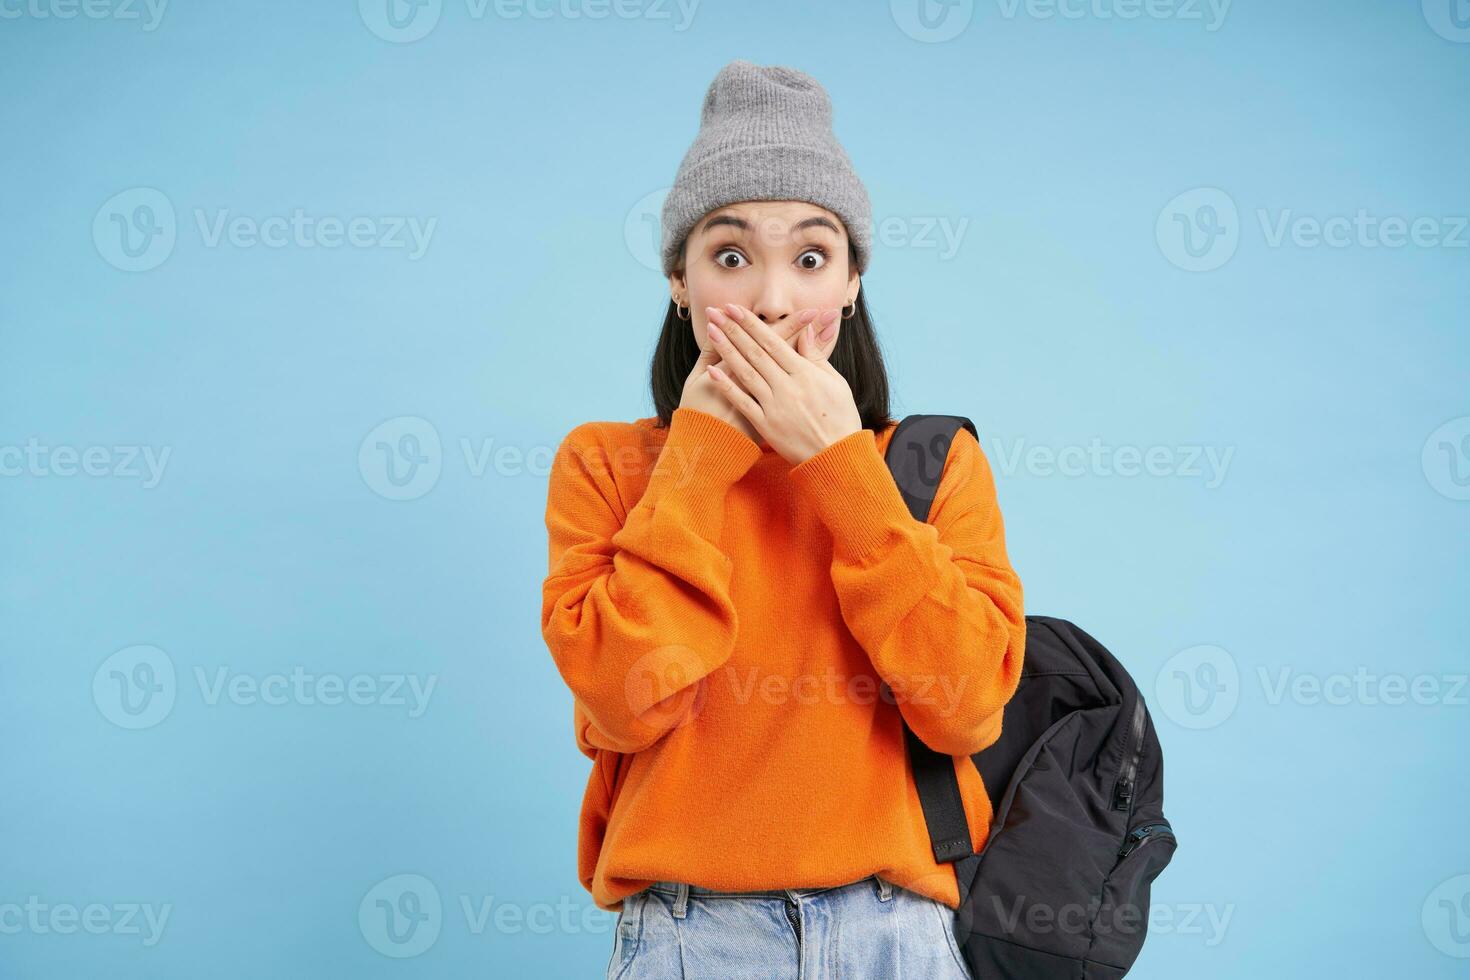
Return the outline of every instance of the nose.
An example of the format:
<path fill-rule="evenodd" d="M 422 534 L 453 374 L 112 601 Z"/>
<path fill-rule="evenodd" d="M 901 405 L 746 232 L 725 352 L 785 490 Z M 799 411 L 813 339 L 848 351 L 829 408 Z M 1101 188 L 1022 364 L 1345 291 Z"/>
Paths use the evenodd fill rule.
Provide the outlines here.
<path fill-rule="evenodd" d="M 779 277 L 768 276 L 760 285 L 749 309 L 769 326 L 774 326 L 793 313 L 789 291 Z"/>

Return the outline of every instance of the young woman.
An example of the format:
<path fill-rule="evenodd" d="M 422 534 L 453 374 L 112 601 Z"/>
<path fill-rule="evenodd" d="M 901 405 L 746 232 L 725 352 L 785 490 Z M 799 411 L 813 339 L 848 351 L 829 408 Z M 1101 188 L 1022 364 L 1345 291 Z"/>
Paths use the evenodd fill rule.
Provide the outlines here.
<path fill-rule="evenodd" d="M 912 518 L 883 460 L 893 429 L 885 372 L 859 284 L 871 251 L 868 197 L 831 130 L 830 102 L 819 83 L 799 71 L 736 60 L 719 72 L 705 98 L 699 135 L 681 165 L 663 211 L 663 263 L 672 294 L 652 366 L 653 418 L 579 424 L 557 449 L 548 495 L 549 573 L 543 585 L 542 634 L 573 696 L 576 745 L 594 764 L 581 809 L 577 872 L 599 907 L 619 912 L 608 978 L 970 978 L 956 941 L 957 886 L 951 865 L 935 861 L 905 749 L 903 721 L 929 746 L 954 756 L 972 841 L 983 846 L 993 810 L 971 755 L 993 744 L 1021 671 L 1025 632 L 1021 585 L 1009 562 L 990 468 L 975 438 L 962 429 L 950 449 L 928 523 Z"/>

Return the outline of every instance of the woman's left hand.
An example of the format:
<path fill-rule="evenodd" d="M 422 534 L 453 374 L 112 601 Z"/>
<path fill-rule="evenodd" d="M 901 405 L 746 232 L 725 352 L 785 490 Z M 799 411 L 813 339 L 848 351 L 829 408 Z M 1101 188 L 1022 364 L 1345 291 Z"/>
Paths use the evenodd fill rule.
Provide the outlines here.
<path fill-rule="evenodd" d="M 773 449 L 794 466 L 863 427 L 848 381 L 824 358 L 812 358 L 819 346 L 814 334 L 824 319 L 830 319 L 826 344 L 833 343 L 838 325 L 835 310 L 816 318 L 798 333 L 796 350 L 749 310 L 731 302 L 723 308 L 707 307 L 708 333 L 727 370 L 712 365 L 707 369 L 721 392 Z"/>

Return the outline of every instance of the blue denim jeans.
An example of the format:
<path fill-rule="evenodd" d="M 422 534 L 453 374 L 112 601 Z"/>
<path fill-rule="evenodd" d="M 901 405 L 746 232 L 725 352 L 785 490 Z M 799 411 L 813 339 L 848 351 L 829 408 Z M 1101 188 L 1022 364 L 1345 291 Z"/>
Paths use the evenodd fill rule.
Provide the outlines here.
<path fill-rule="evenodd" d="M 944 904 L 891 884 L 875 875 L 848 884 L 823 888 L 725 892 L 664 880 L 626 897 L 616 923 L 614 947 L 606 973 L 607 980 L 812 980 L 872 978 L 887 980 L 974 980 L 955 941 L 956 912 Z"/>

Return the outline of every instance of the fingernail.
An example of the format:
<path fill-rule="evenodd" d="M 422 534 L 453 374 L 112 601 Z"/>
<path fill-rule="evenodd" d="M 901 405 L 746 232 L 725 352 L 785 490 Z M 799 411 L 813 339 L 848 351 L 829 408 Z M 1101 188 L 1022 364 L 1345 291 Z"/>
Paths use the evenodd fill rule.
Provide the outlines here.
<path fill-rule="evenodd" d="M 824 326 L 820 335 L 820 339 L 822 343 L 828 342 L 835 333 L 837 329 L 836 324 L 829 324 Z"/>
<path fill-rule="evenodd" d="M 824 311 L 820 320 L 825 324 L 830 324 L 834 323 L 838 315 L 838 311 L 835 309 Z"/>
<path fill-rule="evenodd" d="M 705 308 L 706 310 L 707 318 L 717 322 L 721 322 L 725 314 L 718 308 L 711 306 Z"/>
<path fill-rule="evenodd" d="M 806 337 L 809 342 L 814 342 L 815 338 L 813 328 L 809 322 L 805 328 Z"/>
<path fill-rule="evenodd" d="M 715 343 L 721 343 L 725 342 L 725 335 L 715 324 L 711 323 L 707 325 L 707 332 Z"/>
<path fill-rule="evenodd" d="M 725 304 L 725 309 L 731 316 L 736 317 L 740 316 L 741 307 L 732 302 Z"/>

